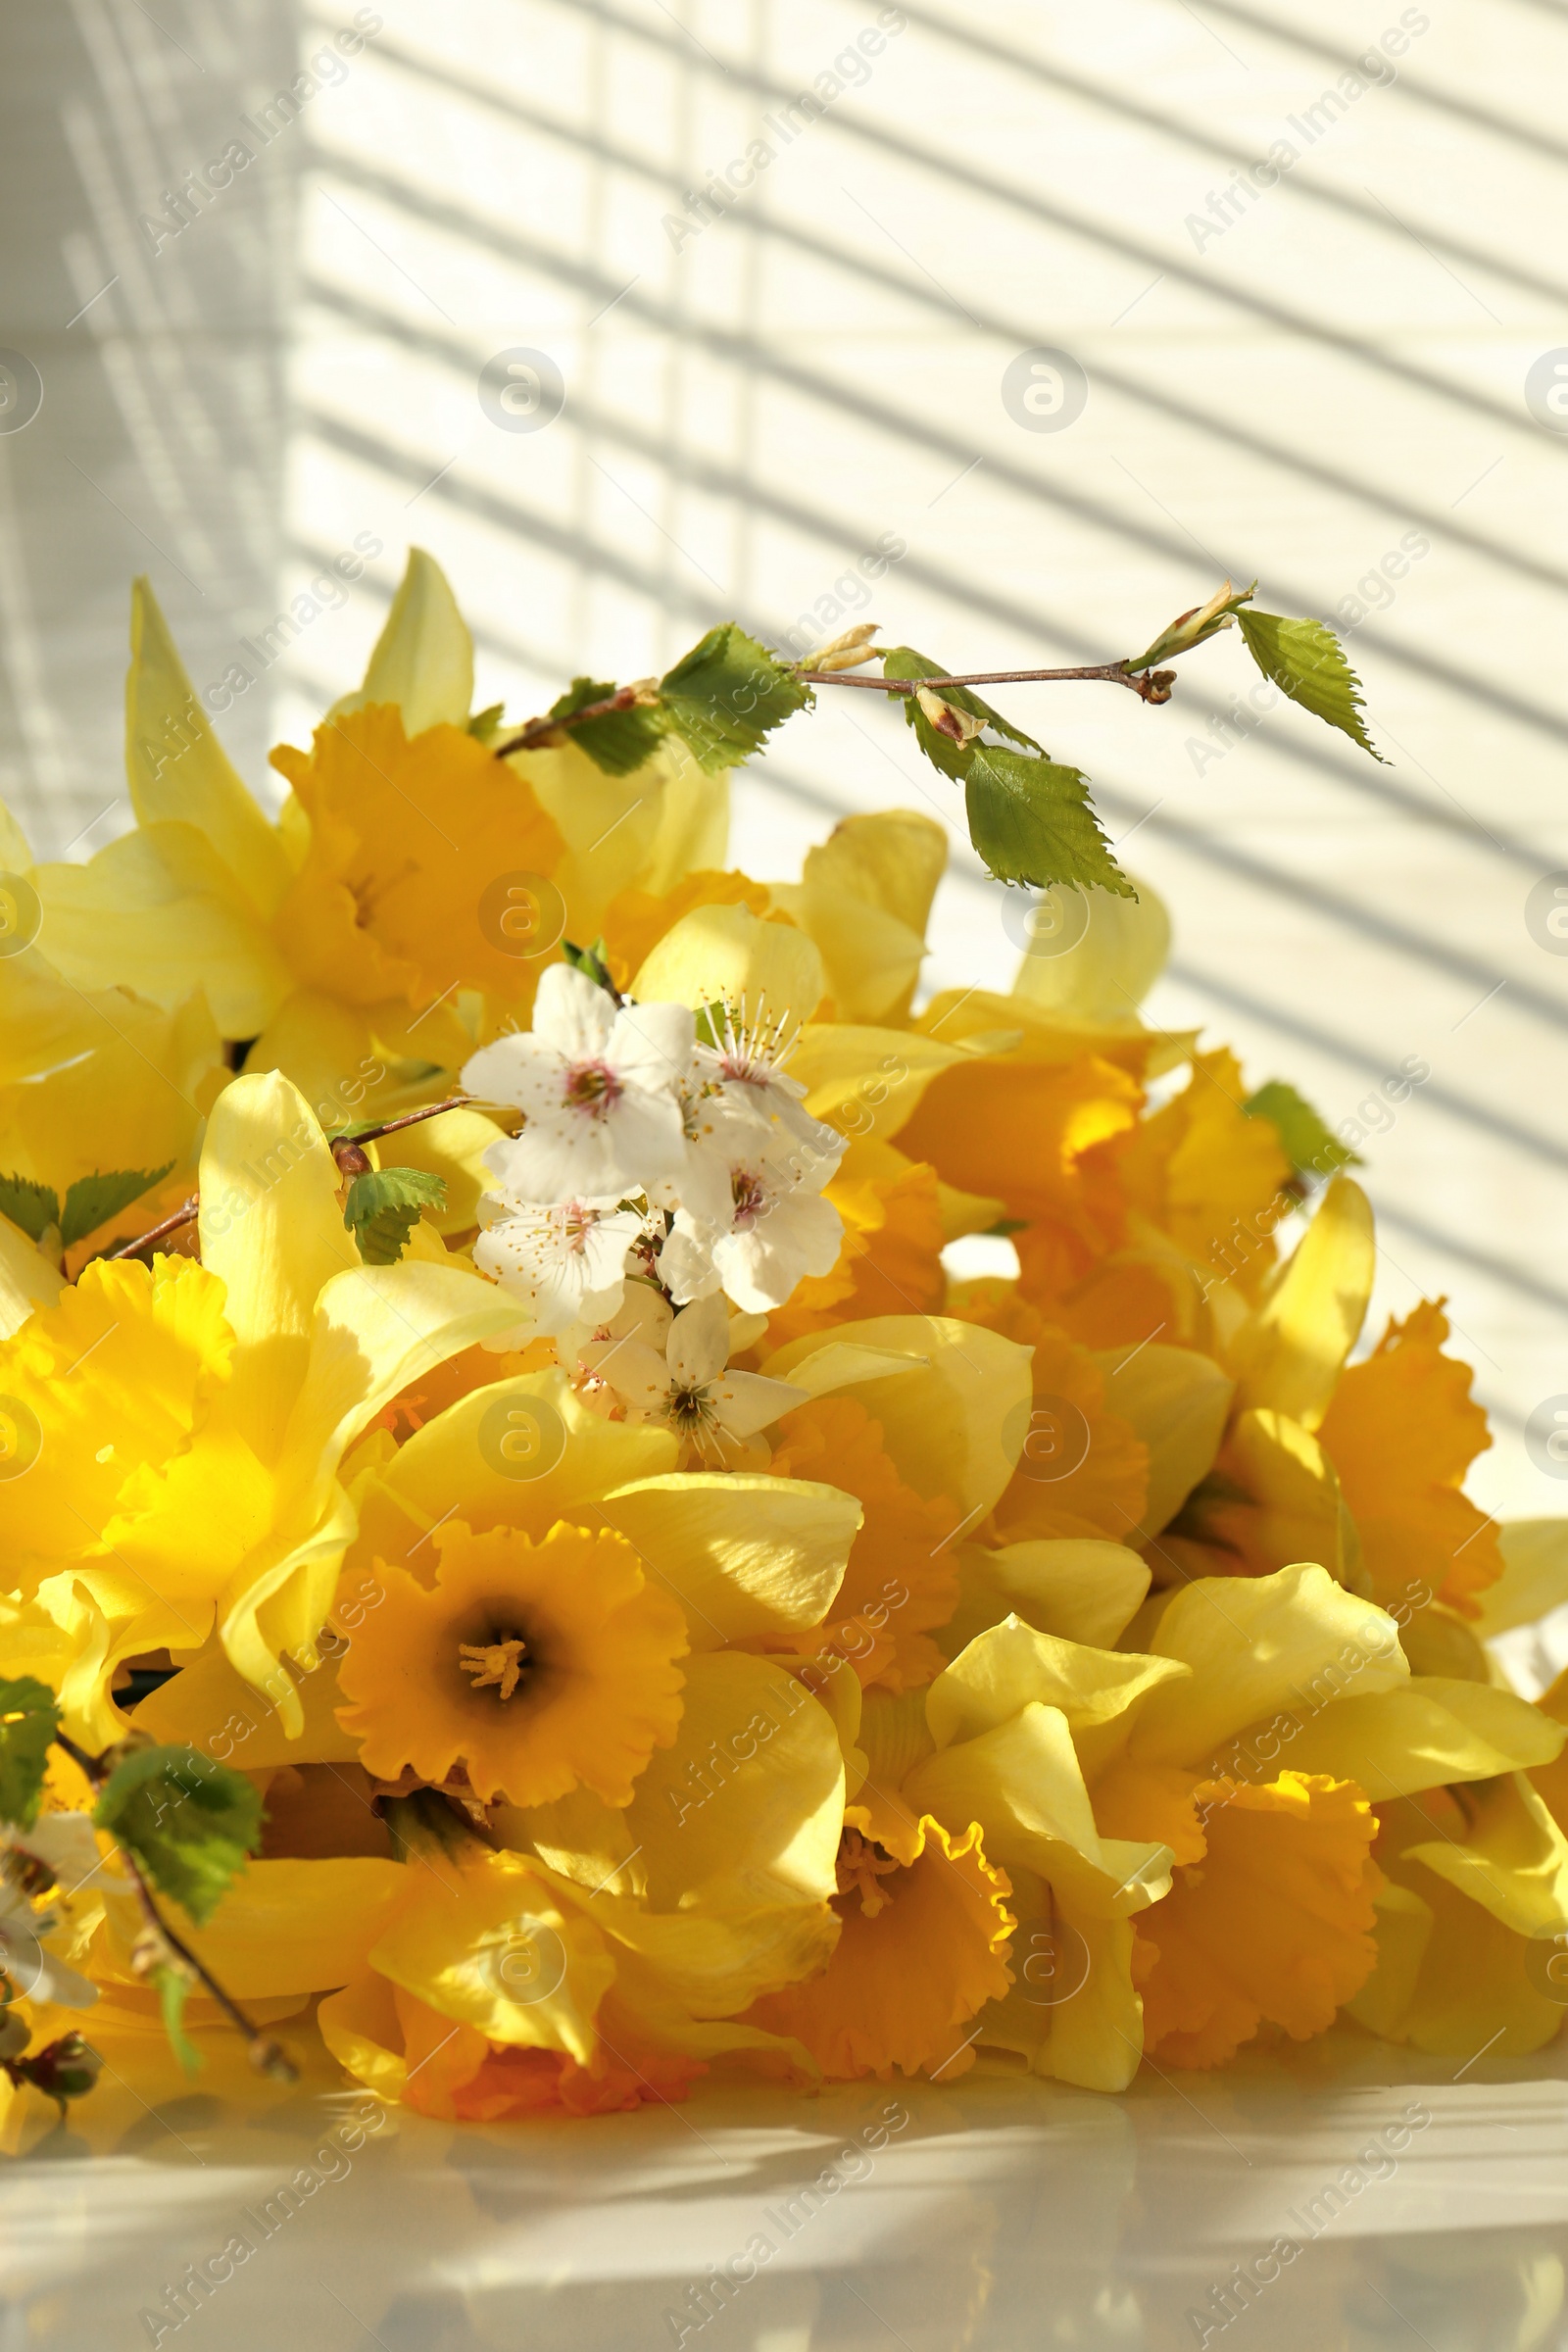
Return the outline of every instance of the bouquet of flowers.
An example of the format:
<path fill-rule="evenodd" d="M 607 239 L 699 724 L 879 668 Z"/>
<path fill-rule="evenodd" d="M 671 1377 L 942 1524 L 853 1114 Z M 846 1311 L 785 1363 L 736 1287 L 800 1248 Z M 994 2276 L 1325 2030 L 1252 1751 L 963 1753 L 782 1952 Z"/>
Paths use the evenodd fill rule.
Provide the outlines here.
<path fill-rule="evenodd" d="M 324 2070 L 446 2119 L 592 2112 L 678 2097 L 709 2069 L 796 2082 L 1008 2068 L 1113 2092 L 1140 2067 L 1200 2068 L 1336 2020 L 1438 2053 L 1530 2052 L 1556 2033 L 1568 1993 L 1568 1694 L 1519 1695 L 1484 1642 L 1568 1597 L 1568 1522 L 1497 1528 L 1462 1492 L 1488 1430 L 1436 1300 L 1363 1344 L 1376 1246 L 1351 1149 L 1283 1081 L 1250 1091 L 1232 1054 L 1140 1017 L 1168 942 L 1161 906 L 1115 865 L 1085 782 L 938 664 L 858 628 L 800 664 L 721 626 L 661 679 L 574 684 L 520 729 L 472 707 L 472 646 L 440 570 L 416 553 L 361 687 L 273 763 L 292 789 L 274 822 L 226 760 L 145 584 L 134 603 L 126 737 L 135 828 L 84 863 L 40 865 L 0 809 L 0 2096 L 83 2096 L 104 2062 L 144 2084 L 244 2046 L 263 2075 Z M 842 687 L 893 696 L 1020 915 L 1017 978 L 914 1003 L 946 830 L 905 810 L 847 818 L 785 886 L 726 867 L 727 774 L 819 694 Z M 1178 657 L 1235 625 L 1273 688 L 1370 750 L 1355 680 L 1321 625 L 1259 613 L 1228 584 L 1134 658 L 1076 672 L 1164 703 Z M 959 1279 L 952 1245 L 980 1233 L 1011 1240 L 1015 1275 Z"/>

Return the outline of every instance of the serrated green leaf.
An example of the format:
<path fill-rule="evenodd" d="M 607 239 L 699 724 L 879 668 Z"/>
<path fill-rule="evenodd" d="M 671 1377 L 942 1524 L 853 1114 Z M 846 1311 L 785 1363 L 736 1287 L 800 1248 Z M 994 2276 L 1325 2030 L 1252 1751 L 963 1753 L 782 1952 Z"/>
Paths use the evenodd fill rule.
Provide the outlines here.
<path fill-rule="evenodd" d="M 1360 1155 L 1342 1143 L 1330 1130 L 1320 1115 L 1289 1082 L 1274 1080 L 1257 1089 L 1243 1105 L 1247 1116 L 1266 1119 L 1278 1131 L 1283 1149 L 1297 1173 L 1326 1178 L 1348 1165 L 1364 1165 Z"/>
<path fill-rule="evenodd" d="M 191 1989 L 191 1980 L 179 1969 L 167 1965 L 156 1968 L 152 1974 L 152 1982 L 158 1994 L 165 2031 L 176 2060 L 187 2075 L 195 2076 L 205 2063 L 183 2030 L 184 2009 Z"/>
<path fill-rule="evenodd" d="M 63 1247 L 70 1247 L 135 1200 L 172 1173 L 173 1161 L 152 1170 L 128 1170 L 106 1173 L 97 1172 L 74 1182 L 67 1192 L 60 1222 Z"/>
<path fill-rule="evenodd" d="M 0 1680 L 0 1820 L 21 1829 L 30 1828 L 37 1816 L 46 1774 L 48 1750 L 59 1725 L 59 1710 L 53 1691 L 34 1677 Z"/>
<path fill-rule="evenodd" d="M 964 778 L 966 810 L 972 844 L 997 879 L 1042 888 L 1055 882 L 1082 889 L 1098 887 L 1122 897 L 1135 898 L 1136 893 L 1118 866 L 1092 807 L 1087 779 L 1080 771 L 1044 759 L 977 743 L 968 747 Z"/>
<path fill-rule="evenodd" d="M 441 1207 L 446 1198 L 446 1179 L 432 1172 L 407 1167 L 396 1167 L 360 1173 L 349 1185 L 345 1200 L 344 1225 L 353 1233 L 364 1262 L 380 1265 L 398 1262 L 424 1206 Z"/>
<path fill-rule="evenodd" d="M 813 700 L 811 688 L 736 623 L 728 622 L 711 629 L 661 681 L 662 710 L 669 726 L 679 734 L 706 772 L 717 774 L 756 754 L 770 731 Z"/>
<path fill-rule="evenodd" d="M 50 1226 L 59 1227 L 61 1219 L 60 1205 L 54 1189 L 15 1174 L 0 1177 L 0 1211 L 36 1244 Z"/>
<path fill-rule="evenodd" d="M 1289 698 L 1343 732 L 1383 764 L 1363 725 L 1360 681 L 1350 667 L 1335 634 L 1315 619 L 1284 617 L 1248 610 L 1237 613 L 1242 635 L 1256 664 Z"/>
<path fill-rule="evenodd" d="M 971 748 L 959 745 L 934 727 L 913 694 L 900 698 L 906 723 L 912 727 L 923 753 L 941 772 L 955 780 L 964 779 Z M 942 699 L 969 716 L 979 720 L 1019 748 L 1043 755 L 1040 744 L 1005 719 L 969 688 L 946 686 L 939 689 Z M 886 678 L 923 680 L 948 674 L 941 666 L 906 646 L 884 650 L 882 673 Z"/>
<path fill-rule="evenodd" d="M 640 704 L 624 710 L 604 713 L 571 728 L 570 737 L 604 772 L 614 776 L 633 772 L 651 758 L 667 727 L 666 715 L 660 708 Z M 570 688 L 551 707 L 548 716 L 566 719 L 592 704 L 610 699 L 618 691 L 615 684 L 582 676 L 573 679 Z"/>
<path fill-rule="evenodd" d="M 92 1819 L 128 1850 L 156 1888 L 178 1902 L 199 1926 L 206 1923 L 258 1840 L 263 1810 L 257 1790 L 241 1774 L 186 1745 L 161 1745 L 132 1751 L 117 1766 L 100 1793 Z"/>

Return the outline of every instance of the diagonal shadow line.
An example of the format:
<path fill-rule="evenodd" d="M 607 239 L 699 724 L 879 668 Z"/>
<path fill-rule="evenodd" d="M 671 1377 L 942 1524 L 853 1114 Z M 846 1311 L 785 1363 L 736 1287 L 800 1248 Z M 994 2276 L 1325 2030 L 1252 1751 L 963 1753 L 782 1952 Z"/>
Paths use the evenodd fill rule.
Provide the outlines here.
<path fill-rule="evenodd" d="M 1108 89 L 1055 63 L 1018 54 L 968 24 L 959 27 L 928 9 L 904 1 L 904 12 L 914 25 L 960 48 L 966 54 L 983 56 L 1018 74 L 1110 115 L 1137 124 L 1208 160 L 1216 158 L 1241 172 L 1259 160 L 1221 136 L 1141 103 L 1126 92 Z M 1568 304 L 1568 286 L 1539 274 L 1502 256 L 1494 255 L 1423 220 L 1419 224 L 1423 238 L 1436 250 L 1556 304 Z M 1390 234 L 1388 215 L 1336 187 L 1291 174 L 1278 183 L 1293 199 L 1321 207 L 1385 235 Z"/>
<path fill-rule="evenodd" d="M 1094 222 L 1062 206 L 901 135 L 884 124 L 834 114 L 831 120 L 851 142 L 883 153 L 994 203 L 1059 229 L 1082 242 L 1115 253 L 1145 270 L 1154 270 L 1249 318 L 1336 350 L 1372 370 L 1444 400 L 1504 429 L 1537 439 L 1541 430 L 1522 408 L 1516 411 L 1479 395 L 1462 383 L 1434 374 L 1352 334 L 1253 290 L 1216 282 L 1196 266 L 1106 222 Z M 559 4 L 671 57 L 677 46 L 670 38 L 599 0 L 559 0 Z M 748 86 L 772 104 L 789 104 L 800 92 L 748 66 L 731 61 L 722 68 L 727 84 Z M 686 71 L 701 74 L 710 71 L 700 61 L 680 56 Z"/>
<path fill-rule="evenodd" d="M 1219 976 L 1177 957 L 1164 966 L 1164 975 L 1289 1038 L 1379 1081 L 1389 1076 L 1387 1057 L 1377 1055 L 1360 1043 L 1304 1018 L 1297 1011 L 1274 1004 Z M 1419 1099 L 1454 1120 L 1506 1143 L 1563 1173 L 1568 1173 L 1568 1147 L 1469 1096 L 1429 1078 L 1420 1088 Z M 837 818 L 845 813 L 844 805 L 816 785 L 766 760 L 757 764 L 759 779 Z M 966 848 L 956 848 L 948 868 L 953 878 L 991 901 L 1002 889 Z"/>
<path fill-rule="evenodd" d="M 1288 719 L 1284 729 L 1270 731 L 1268 750 L 1326 778 L 1360 800 L 1375 800 L 1406 815 L 1492 851 L 1537 877 L 1553 867 L 1554 855 L 1508 834 L 1498 836 L 1467 812 L 1457 813 L 1400 784 L 1384 767 L 1339 755 L 1325 738 Z M 1038 640 L 1043 637 L 1093 660 L 1104 651 L 1061 616 L 999 594 L 980 581 L 957 579 L 953 570 L 909 554 L 899 561 L 899 576 L 955 600 L 960 607 Z M 842 552 L 848 523 L 843 515 L 808 505 L 798 488 L 786 495 L 698 452 L 683 452 L 680 479 L 712 494 L 734 498 L 798 529 L 812 531 Z M 303 285 L 305 297 L 358 324 L 471 374 L 477 357 L 463 339 L 429 323 L 405 321 L 382 307 L 312 278 Z M 668 461 L 664 438 L 641 430 L 629 419 L 573 400 L 569 418 L 582 431 L 618 444 L 656 464 Z M 1232 724 L 1229 712 L 1213 702 L 1200 705 L 1199 718 Z M 774 643 L 780 624 L 770 619 L 760 632 Z M 1203 692 L 1196 680 L 1182 679 L 1183 694 Z"/>
<path fill-rule="evenodd" d="M 1459 98 L 1400 69 L 1397 86 L 1416 101 L 1493 134 L 1513 146 L 1529 147 L 1548 161 L 1559 164 L 1568 159 L 1568 149 L 1523 122 L 1501 116 L 1476 102 Z M 1348 54 L 1294 25 L 1280 24 L 1235 4 L 1233 0 L 1202 0 L 1207 12 L 1277 42 L 1319 57 L 1342 73 L 1353 69 L 1353 60 Z"/>
<path fill-rule="evenodd" d="M 1568 1294 L 1532 1272 L 1512 1266 L 1508 1262 L 1380 1200 L 1375 1204 L 1376 1219 L 1416 1240 L 1439 1254 L 1459 1261 L 1502 1288 L 1516 1293 L 1534 1304 L 1544 1304 L 1568 1315 Z M 1495 1418 L 1496 1407 L 1488 1407 Z"/>
<path fill-rule="evenodd" d="M 1557 589 L 1568 586 L 1568 572 L 1523 551 L 1508 550 L 1480 530 L 1454 523 L 1451 514 L 1418 509 L 1371 479 L 1353 476 L 1270 436 L 1239 415 L 1215 413 L 1096 360 L 1095 378 L 1141 407 L 1153 410 L 1229 448 L 1240 448 L 1341 496 L 1351 496 L 1408 520 L 1412 515 L 1531 578 Z M 640 175 L 668 192 L 681 192 L 677 178 L 644 159 L 510 97 L 505 98 L 453 73 L 421 65 L 420 74 L 563 144 Z M 952 306 L 941 294 L 858 254 L 852 254 L 802 226 L 741 210 L 732 217 L 748 234 L 779 242 L 951 318 Z M 1037 321 L 1026 325 L 982 312 L 980 326 L 1003 341 L 1029 348 L 1039 330 Z M 393 201 L 410 202 L 432 218 L 424 194 L 396 179 L 385 182 Z M 320 157 L 351 178 L 369 170 L 337 154 Z M 648 316 L 654 305 L 627 297 L 630 312 Z M 582 265 L 564 264 L 570 283 L 582 283 Z M 622 290 L 596 276 L 595 285 L 613 295 Z M 682 319 L 680 331 L 699 332 L 697 322 Z M 485 233 L 488 226 L 465 215 L 469 226 Z M 1539 434 L 1541 430 L 1525 419 L 1520 428 Z M 513 247 L 539 255 L 538 247 Z"/>
<path fill-rule="evenodd" d="M 1568 1009 L 1530 984 L 1500 974 L 1460 951 L 1441 951 L 1423 936 L 1321 885 L 1291 874 L 1184 820 L 1141 811 L 1126 791 L 1094 779 L 1096 804 L 1103 810 L 1149 826 L 1207 863 L 1225 869 L 1315 910 L 1359 937 L 1368 938 L 1445 973 L 1487 988 L 1508 977 L 1511 1004 L 1531 1011 L 1547 1025 L 1568 1031 Z M 694 589 L 664 580 L 617 550 L 600 547 L 558 521 L 448 473 L 429 494 L 576 564 L 586 564 L 642 596 L 674 601 L 710 622 L 728 616 L 717 603 Z M 394 449 L 342 420 L 307 411 L 302 420 L 323 441 L 367 465 L 422 483 L 427 461 Z M 767 635 L 767 622 L 743 612 L 739 617 L 757 633 Z"/>
<path fill-rule="evenodd" d="M 1498 971 L 1459 949 L 1441 949 L 1418 932 L 1321 884 L 1275 866 L 1201 827 L 1173 816 L 1153 812 L 1145 819 L 1149 832 L 1162 836 L 1208 862 L 1328 917 L 1342 928 L 1450 977 L 1463 978 L 1484 991 L 1506 982 L 1510 1009 L 1528 1011 L 1547 1026 L 1568 1032 L 1568 1006 L 1529 982 Z M 1094 796 L 1101 809 L 1132 821 L 1143 813 L 1126 792 L 1095 779 Z M 1563 1147 L 1552 1147 L 1555 1157 L 1564 1163 Z"/>
<path fill-rule="evenodd" d="M 1370 1053 L 1364 1046 L 1179 957 L 1166 964 L 1166 975 L 1243 1015 L 1263 1022 L 1283 1036 L 1380 1081 L 1390 1075 L 1387 1057 Z M 1460 1123 L 1474 1128 L 1568 1176 L 1568 1147 L 1437 1079 L 1428 1078 L 1413 1099 Z"/>
<path fill-rule="evenodd" d="M 556 255 L 352 159 L 322 158 L 340 176 L 472 242 L 482 244 L 579 292 L 604 290 L 618 295 L 623 311 L 691 344 L 701 343 L 741 368 L 767 375 L 877 428 L 933 450 L 950 463 L 973 463 L 972 445 L 923 419 L 903 415 L 847 383 L 821 375 L 748 337 L 709 321 L 675 317 L 668 307 L 617 287 L 598 271 Z M 1194 545 L 1188 535 L 1125 516 L 1063 480 L 1048 484 L 990 451 L 986 455 L 990 477 L 1048 507 L 1055 507 L 1094 527 L 1163 557 L 1191 576 Z M 1391 640 L 1372 639 L 1386 660 L 1556 741 L 1568 741 L 1568 719 L 1482 676 Z M 1279 580 L 1286 605 L 1309 611 L 1313 599 Z M 1542 569 L 1529 560 L 1510 555 L 1500 558 L 1513 569 L 1529 575 Z M 1374 503 L 1408 519 L 1411 508 L 1396 506 L 1381 492 Z M 1564 586 L 1562 578 L 1548 573 L 1552 585 Z"/>

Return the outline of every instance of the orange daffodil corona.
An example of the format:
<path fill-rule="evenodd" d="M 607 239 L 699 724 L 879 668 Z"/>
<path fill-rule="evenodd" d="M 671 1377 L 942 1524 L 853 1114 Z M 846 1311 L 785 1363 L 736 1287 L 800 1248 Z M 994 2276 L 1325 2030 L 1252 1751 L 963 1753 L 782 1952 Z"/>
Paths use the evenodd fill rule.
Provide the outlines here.
<path fill-rule="evenodd" d="M 0 964 L 0 1676 L 42 1679 L 78 1747 L 178 1741 L 248 1779 L 265 1807 L 255 1850 L 190 1946 L 227 1990 L 385 2098 L 472 2121 L 678 2097 L 710 2068 L 798 2081 L 1010 2068 L 1114 2092 L 1140 2068 L 1213 2067 L 1257 2041 L 1371 2032 L 1458 2056 L 1541 2047 L 1564 2013 L 1547 1962 L 1568 1931 L 1568 1700 L 1520 1696 L 1485 1643 L 1568 1595 L 1568 1526 L 1495 1527 L 1462 1492 L 1487 1429 L 1435 1300 L 1368 1335 L 1375 1247 L 1366 1197 L 1344 1174 L 1309 1192 L 1229 1056 L 1141 1019 L 1169 933 L 1159 903 L 1060 894 L 1010 990 L 953 992 L 912 1009 L 944 837 L 913 813 L 848 818 L 786 887 L 724 871 L 724 791 L 670 738 L 632 774 L 612 778 L 570 741 L 499 760 L 471 705 L 472 648 L 439 569 L 416 556 L 359 691 L 273 765 L 293 789 L 275 819 L 226 762 L 148 591 L 136 601 L 127 733 L 135 829 L 80 866 L 38 866 L 13 827 L 0 847 L 33 935 Z M 25 1892 L 62 1839 L 86 1856 L 85 1785 L 63 1763 L 0 1924 L 7 2057 L 77 2020 L 118 2067 L 157 2076 L 155 2018 L 132 1891 L 102 1836 L 68 1899 Z M 330 1131 L 448 1101 L 467 1105 L 368 1143 L 362 1158 L 445 1179 L 393 1264 L 361 1257 Z M 1013 1237 L 1016 1277 L 959 1281 L 948 1246 L 994 1228 Z M 150 1254 L 107 1255 L 196 1190 L 200 1218 Z M 210 2054 L 222 2021 L 198 1987 L 185 2024 Z"/>

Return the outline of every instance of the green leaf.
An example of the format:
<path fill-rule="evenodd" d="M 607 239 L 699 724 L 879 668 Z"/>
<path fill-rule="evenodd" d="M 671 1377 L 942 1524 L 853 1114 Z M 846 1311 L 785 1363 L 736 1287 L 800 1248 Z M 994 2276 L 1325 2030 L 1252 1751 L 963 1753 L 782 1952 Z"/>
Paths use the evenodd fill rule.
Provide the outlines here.
<path fill-rule="evenodd" d="M 56 1697 L 46 1685 L 31 1676 L 0 1681 L 0 1820 L 21 1829 L 30 1828 L 37 1816 L 44 1783 L 49 1746 L 60 1724 Z"/>
<path fill-rule="evenodd" d="M 424 1206 L 440 1207 L 446 1199 L 446 1179 L 431 1172 L 406 1167 L 368 1171 L 355 1177 L 348 1187 L 344 1211 L 344 1225 L 354 1234 L 363 1261 L 376 1265 L 392 1264 L 400 1258 Z"/>
<path fill-rule="evenodd" d="M 173 2054 L 185 2073 L 193 2077 L 203 2066 L 202 2058 L 183 2031 L 184 2010 L 191 1987 L 191 1981 L 181 1969 L 164 1964 L 152 1971 L 152 1982 L 158 1993 L 163 2022 Z"/>
<path fill-rule="evenodd" d="M 570 740 L 580 746 L 603 771 L 613 776 L 630 773 L 642 766 L 653 754 L 666 729 L 665 713 L 658 707 L 639 704 L 623 710 L 604 713 L 570 729 Z M 582 676 L 573 679 L 570 688 L 551 707 L 548 716 L 568 719 L 578 710 L 616 695 L 616 685 Z"/>
<path fill-rule="evenodd" d="M 734 622 L 712 628 L 661 681 L 662 709 L 669 726 L 682 737 L 705 771 L 717 774 L 756 754 L 770 731 L 813 700 L 812 692 L 792 670 Z"/>
<path fill-rule="evenodd" d="M 498 702 L 469 716 L 466 725 L 466 732 L 482 744 L 489 745 L 500 731 L 504 714 L 504 703 Z"/>
<path fill-rule="evenodd" d="M 1041 888 L 1056 882 L 1080 889 L 1098 887 L 1124 898 L 1137 895 L 1119 868 L 1094 811 L 1087 780 L 1080 770 L 977 742 L 967 748 L 964 778 L 966 810 L 972 844 L 996 878 Z"/>
<path fill-rule="evenodd" d="M 1298 1174 L 1328 1178 L 1345 1166 L 1364 1164 L 1360 1156 L 1337 1139 L 1319 1114 L 1289 1082 L 1274 1080 L 1257 1089 L 1243 1105 L 1247 1116 L 1265 1119 L 1276 1128 L 1286 1153 Z"/>
<path fill-rule="evenodd" d="M 57 1195 L 51 1188 L 15 1174 L 0 1177 L 0 1211 L 36 1244 L 48 1228 L 61 1226 L 61 1212 Z"/>
<path fill-rule="evenodd" d="M 131 1854 L 156 1888 L 178 1902 L 198 1925 L 205 1924 L 258 1840 L 263 1810 L 257 1790 L 241 1774 L 186 1745 L 162 1745 L 132 1750 L 116 1768 L 101 1791 L 92 1819 Z"/>
<path fill-rule="evenodd" d="M 1335 633 L 1313 618 L 1290 618 L 1244 610 L 1237 614 L 1243 637 L 1256 664 L 1288 697 L 1344 733 L 1383 764 L 1363 726 L 1360 682 L 1347 661 Z"/>
<path fill-rule="evenodd" d="M 131 1170 L 91 1174 L 73 1183 L 67 1193 L 60 1221 L 62 1244 L 68 1248 L 140 1198 L 171 1173 L 174 1163 L 169 1162 L 154 1170 Z"/>
<path fill-rule="evenodd" d="M 906 723 L 913 728 L 923 753 L 940 771 L 956 780 L 963 780 L 973 746 L 960 746 L 932 725 L 913 694 L 900 698 Z M 967 687 L 946 686 L 939 689 L 942 699 L 969 716 L 979 720 L 1019 748 L 1044 756 L 1040 744 L 1015 727 Z M 906 646 L 884 650 L 883 674 L 885 678 L 922 680 L 947 675 L 943 667 Z"/>

